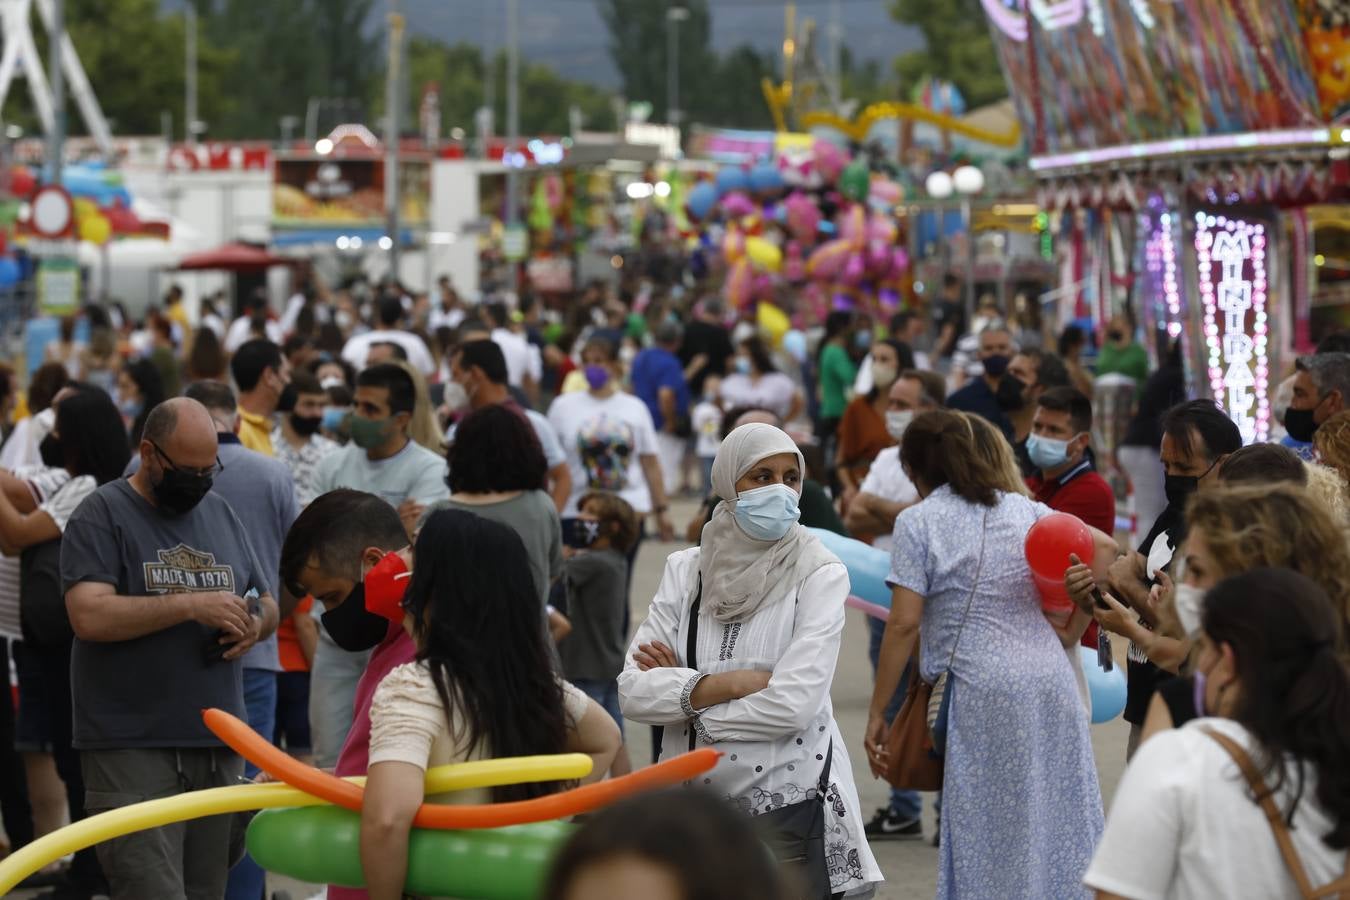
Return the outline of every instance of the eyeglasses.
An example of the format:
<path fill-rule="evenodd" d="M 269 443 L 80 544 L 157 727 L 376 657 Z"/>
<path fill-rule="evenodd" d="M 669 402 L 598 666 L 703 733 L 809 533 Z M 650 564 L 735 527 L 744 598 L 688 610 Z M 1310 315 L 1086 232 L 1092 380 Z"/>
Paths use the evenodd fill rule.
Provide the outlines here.
<path fill-rule="evenodd" d="M 176 463 L 151 439 L 149 442 L 158 454 L 171 469 L 194 476 L 214 478 L 223 472 L 223 464 L 217 455 L 215 465 L 202 469 L 194 469 L 181 466 Z"/>

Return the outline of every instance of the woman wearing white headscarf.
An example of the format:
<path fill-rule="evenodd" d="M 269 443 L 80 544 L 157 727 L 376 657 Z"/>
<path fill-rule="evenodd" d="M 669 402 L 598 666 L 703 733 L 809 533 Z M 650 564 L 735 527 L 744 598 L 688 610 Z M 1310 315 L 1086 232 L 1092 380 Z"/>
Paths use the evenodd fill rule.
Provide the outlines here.
<path fill-rule="evenodd" d="M 665 728 L 661 754 L 668 758 L 698 746 L 714 746 L 725 755 L 702 784 L 726 796 L 746 813 L 757 815 L 811 798 L 829 760 L 824 849 L 834 896 L 868 897 L 883 878 L 866 842 L 850 761 L 833 716 L 830 694 L 841 639 L 849 581 L 845 567 L 807 530 L 796 523 L 804 462 L 793 440 L 780 429 L 760 423 L 736 428 L 722 443 L 711 471 L 715 494 L 722 499 L 702 533 L 702 546 L 671 554 L 648 616 L 636 634 L 618 684 L 624 717 Z M 697 599 L 695 668 L 688 665 L 691 613 Z"/>

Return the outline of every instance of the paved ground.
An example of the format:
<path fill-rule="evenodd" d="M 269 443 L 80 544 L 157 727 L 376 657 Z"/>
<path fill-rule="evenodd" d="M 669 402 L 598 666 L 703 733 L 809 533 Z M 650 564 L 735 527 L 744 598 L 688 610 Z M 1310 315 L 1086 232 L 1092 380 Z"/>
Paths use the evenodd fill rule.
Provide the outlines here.
<path fill-rule="evenodd" d="M 869 811 L 885 802 L 887 785 L 871 777 L 860 747 L 871 689 L 871 671 L 867 656 L 868 634 L 861 613 L 850 611 L 833 688 L 835 714 L 846 739 L 864 810 Z M 874 843 L 873 850 L 888 881 L 877 895 L 882 900 L 917 900 L 934 896 L 937 851 L 926 841 Z M 1093 728 L 1093 740 L 1102 787 L 1108 805 L 1123 768 L 1126 727 L 1120 720 Z M 633 585 L 634 627 L 644 619 L 650 597 L 655 593 L 667 554 L 686 545 L 649 542 L 641 549 Z M 635 760 L 650 759 L 649 731 L 645 728 L 629 728 L 632 755 Z M 271 890 L 286 890 L 294 900 L 306 899 L 317 889 L 285 879 L 273 879 Z M 680 532 L 696 508 L 692 502 L 676 502 L 673 506 L 674 522 Z M 925 802 L 925 833 L 932 835 L 931 805 Z M 31 898 L 34 892 L 13 893 L 16 898 Z"/>

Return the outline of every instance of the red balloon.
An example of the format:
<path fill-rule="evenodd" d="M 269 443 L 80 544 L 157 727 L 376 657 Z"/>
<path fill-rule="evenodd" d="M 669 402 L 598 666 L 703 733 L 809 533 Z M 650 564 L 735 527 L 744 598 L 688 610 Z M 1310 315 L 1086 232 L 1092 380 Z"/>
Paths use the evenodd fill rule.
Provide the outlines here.
<path fill-rule="evenodd" d="M 1041 580 L 1062 582 L 1065 570 L 1072 565 L 1069 559 L 1070 554 L 1076 554 L 1080 561 L 1090 564 L 1094 554 L 1094 543 L 1090 529 L 1078 517 L 1065 513 L 1054 513 L 1041 519 L 1032 526 L 1027 535 L 1025 543 L 1025 553 L 1030 568 Z"/>
<path fill-rule="evenodd" d="M 1050 579 L 1033 572 L 1033 578 L 1036 584 L 1042 603 L 1042 608 L 1046 610 L 1061 610 L 1073 608 L 1075 604 L 1069 596 L 1062 577 L 1055 579 Z"/>

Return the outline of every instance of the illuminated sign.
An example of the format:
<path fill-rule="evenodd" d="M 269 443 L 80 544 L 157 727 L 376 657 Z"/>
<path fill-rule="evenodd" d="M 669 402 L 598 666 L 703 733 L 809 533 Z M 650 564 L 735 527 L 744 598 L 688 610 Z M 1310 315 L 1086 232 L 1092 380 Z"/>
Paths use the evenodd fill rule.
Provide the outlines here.
<path fill-rule="evenodd" d="M 1240 430 L 1245 444 L 1268 439 L 1270 418 L 1268 391 L 1269 374 L 1266 257 L 1267 239 L 1265 225 L 1197 211 L 1195 242 L 1199 293 L 1204 311 L 1203 333 L 1208 354 L 1207 370 L 1213 395 Z"/>

